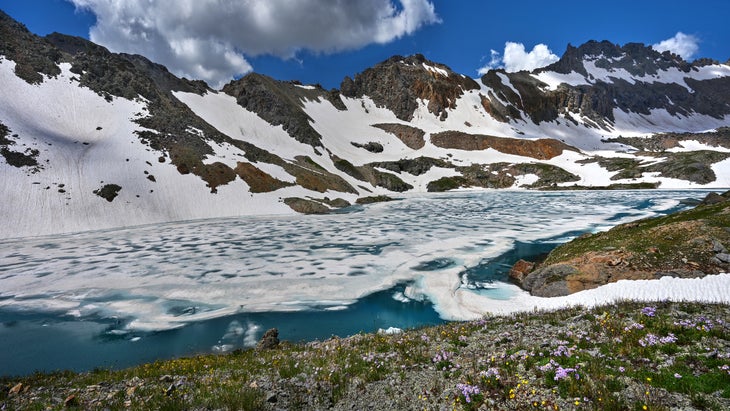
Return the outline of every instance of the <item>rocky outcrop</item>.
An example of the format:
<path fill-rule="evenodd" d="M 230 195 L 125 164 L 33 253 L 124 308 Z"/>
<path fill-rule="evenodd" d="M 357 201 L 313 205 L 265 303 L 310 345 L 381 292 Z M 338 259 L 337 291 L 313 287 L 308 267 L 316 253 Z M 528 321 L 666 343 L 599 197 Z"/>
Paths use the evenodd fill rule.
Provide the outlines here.
<path fill-rule="evenodd" d="M 693 209 L 663 217 L 643 220 L 618 226 L 606 232 L 593 235 L 587 234 L 557 248 L 532 272 L 523 264 L 516 264 L 511 278 L 523 288 L 538 296 L 549 297 L 565 295 L 625 279 L 631 280 L 654 279 L 666 276 L 686 278 L 695 278 L 727 271 L 730 267 L 727 248 L 730 243 L 730 232 L 726 229 L 730 224 L 730 191 Z"/>
<path fill-rule="evenodd" d="M 260 340 L 257 344 L 256 349 L 261 350 L 273 349 L 277 347 L 280 342 L 278 337 L 279 333 L 277 328 L 272 328 L 265 332 Z"/>
<path fill-rule="evenodd" d="M 293 186 L 294 184 L 277 179 L 266 173 L 250 163 L 245 163 L 239 162 L 234 170 L 237 175 L 249 185 L 249 191 L 253 193 L 272 192 L 284 187 Z"/>
<path fill-rule="evenodd" d="M 643 81 L 639 78 L 651 77 L 662 71 L 671 69 L 690 74 L 701 66 L 716 63 L 708 60 L 691 64 L 668 52 L 660 53 L 643 44 L 631 43 L 621 46 L 606 41 L 600 42 L 590 41 L 578 47 L 569 46 L 559 61 L 532 73 L 527 72 L 507 73 L 503 71 L 490 71 L 481 78 L 482 83 L 494 90 L 496 95 L 482 96 L 482 106 L 498 121 L 521 120 L 520 112 L 526 113 L 535 124 L 556 121 L 561 114 L 573 113 L 583 118 L 588 125 L 607 129 L 614 121 L 613 110 L 649 115 L 652 110 L 663 109 L 672 115 L 704 114 L 718 119 L 730 114 L 730 107 L 727 103 L 727 94 L 730 89 L 730 78 L 720 77 L 699 81 L 686 78 L 685 82 L 692 90 L 687 89 L 684 84 Z M 552 90 L 531 75 L 541 72 L 574 73 L 584 76 L 587 84 L 572 86 L 565 83 Z M 585 61 L 591 61 L 596 67 L 612 71 L 623 70 L 638 80 L 628 81 L 617 76 L 609 82 L 591 78 L 585 66 Z M 504 84 L 502 77 L 507 77 L 511 85 Z M 575 121 L 566 115 L 565 120 Z"/>
<path fill-rule="evenodd" d="M 713 132 L 697 133 L 664 133 L 641 137 L 624 137 L 610 138 L 603 141 L 614 143 L 619 143 L 631 146 L 641 151 L 661 152 L 682 146 L 684 141 L 695 141 L 713 147 L 717 147 L 730 148 L 730 127 L 722 127 Z"/>
<path fill-rule="evenodd" d="M 30 84 L 43 83 L 43 75 L 52 77 L 61 74 L 58 64 L 61 59 L 61 53 L 45 40 L 30 33 L 25 26 L 13 19 L 0 9 L 0 55 L 16 63 L 15 74 Z"/>
<path fill-rule="evenodd" d="M 122 187 L 116 184 L 107 184 L 96 190 L 94 190 L 93 193 L 111 203 L 118 195 L 119 191 L 121 191 Z"/>
<path fill-rule="evenodd" d="M 612 176 L 611 180 L 637 179 L 643 177 L 643 173 L 657 173 L 659 177 L 679 179 L 699 184 L 706 184 L 716 181 L 716 174 L 711 166 L 730 157 L 730 153 L 705 150 L 687 152 L 663 152 L 658 154 L 653 152 L 641 153 L 645 155 L 658 157 L 659 161 L 648 164 L 636 159 L 620 157 L 613 158 L 595 157 L 577 161 L 582 164 L 597 163 L 608 171 L 617 173 Z"/>
<path fill-rule="evenodd" d="M 408 147 L 414 150 L 417 150 L 423 148 L 425 144 L 424 136 L 425 132 L 418 128 L 406 125 L 389 123 L 387 124 L 374 124 L 372 126 L 383 130 L 396 136 Z"/>
<path fill-rule="evenodd" d="M 426 189 L 430 192 L 441 192 L 459 188 L 476 187 L 499 189 L 514 187 L 518 177 L 529 175 L 536 175 L 538 180 L 522 186 L 528 188 L 543 189 L 557 186 L 557 184 L 575 181 L 580 181 L 579 177 L 557 166 L 541 163 L 519 163 L 515 164 L 505 163 L 494 163 L 485 165 L 477 164 L 461 167 L 455 167 L 456 171 L 460 172 L 462 176 L 443 177 L 428 184 Z"/>
<path fill-rule="evenodd" d="M 16 143 L 11 137 L 11 132 L 9 128 L 0 122 L 0 154 L 10 166 L 21 168 L 22 167 L 29 167 L 32 172 L 36 172 L 42 168 L 37 159 L 40 152 L 38 149 L 28 147 L 21 151 L 11 149 Z"/>
<path fill-rule="evenodd" d="M 430 137 L 432 143 L 438 147 L 449 149 L 454 149 L 475 151 L 484 150 L 491 148 L 502 153 L 534 158 L 540 160 L 549 160 L 562 154 L 564 150 L 578 151 L 578 150 L 566 144 L 554 139 L 545 139 L 531 140 L 481 135 L 475 135 L 457 131 L 447 131 L 434 134 Z"/>
<path fill-rule="evenodd" d="M 298 94 L 297 85 L 280 82 L 260 74 L 252 73 L 239 80 L 234 81 L 226 85 L 221 91 L 235 97 L 239 105 L 257 114 L 272 125 L 281 125 L 288 134 L 298 141 L 316 147 L 322 147 L 321 136 L 310 124 L 311 118 L 304 112 L 302 102 Z M 302 88 L 302 93 L 308 91 Z"/>
<path fill-rule="evenodd" d="M 365 144 L 360 144 L 355 142 L 351 142 L 351 144 L 355 147 L 364 149 L 372 153 L 380 153 L 384 151 L 384 149 L 383 145 L 377 142 L 369 142 Z"/>
<path fill-rule="evenodd" d="M 473 80 L 455 73 L 446 66 L 429 61 L 423 55 L 417 54 L 409 57 L 395 56 L 361 73 L 356 75 L 354 79 L 347 77 L 343 80 L 340 90 L 344 96 L 356 98 L 357 97 L 368 96 L 379 106 L 385 107 L 392 111 L 400 120 L 409 121 L 413 118 L 413 114 L 418 107 L 418 99 L 428 101 L 427 105 L 428 111 L 444 120 L 448 114 L 446 110 L 456 108 L 456 100 L 467 90 L 479 89 L 479 85 Z"/>
<path fill-rule="evenodd" d="M 371 163 L 368 165 L 375 167 L 391 171 L 399 174 L 403 172 L 418 176 L 425 174 L 433 167 L 448 168 L 455 168 L 455 166 L 448 162 L 443 160 L 427 157 L 419 157 L 412 159 L 402 159 L 397 161 L 377 162 Z"/>
<path fill-rule="evenodd" d="M 347 160 L 332 156 L 335 167 L 349 175 L 361 181 L 367 182 L 374 186 L 382 187 L 395 192 L 402 192 L 410 190 L 414 187 L 404 182 L 397 176 L 393 174 L 381 171 L 376 168 L 378 163 L 376 163 L 360 166 L 355 166 Z"/>
<path fill-rule="evenodd" d="M 295 197 L 285 198 L 283 202 L 293 210 L 300 213 L 305 214 L 326 214 L 330 212 L 330 208 L 320 202 L 312 200 Z"/>

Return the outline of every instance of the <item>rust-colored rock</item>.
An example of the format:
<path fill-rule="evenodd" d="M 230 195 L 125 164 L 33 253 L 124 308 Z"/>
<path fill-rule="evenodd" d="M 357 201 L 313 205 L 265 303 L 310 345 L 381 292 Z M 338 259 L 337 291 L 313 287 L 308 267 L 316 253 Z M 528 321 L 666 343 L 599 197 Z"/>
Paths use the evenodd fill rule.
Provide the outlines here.
<path fill-rule="evenodd" d="M 397 137 L 407 146 L 412 149 L 417 150 L 423 148 L 425 144 L 424 136 L 425 132 L 418 128 L 401 124 L 385 123 L 387 124 L 375 124 L 371 126 L 374 127 L 379 128 Z"/>
<path fill-rule="evenodd" d="M 564 150 L 578 151 L 577 149 L 559 141 L 554 139 L 544 139 L 532 140 L 482 135 L 475 135 L 457 131 L 447 131 L 431 135 L 431 142 L 438 147 L 449 149 L 456 149 L 472 151 L 476 151 L 485 150 L 491 148 L 502 153 L 534 158 L 540 160 L 549 160 L 562 154 Z"/>
<path fill-rule="evenodd" d="M 524 279 L 529 273 L 533 271 L 535 267 L 535 263 L 521 259 L 515 263 L 509 272 L 509 277 L 515 281 L 519 284 L 522 284 Z"/>
<path fill-rule="evenodd" d="M 291 186 L 294 184 L 277 179 L 266 173 L 250 163 L 243 163 L 239 162 L 234 170 L 237 175 L 249 185 L 249 192 L 256 193 L 271 192 L 286 187 Z"/>

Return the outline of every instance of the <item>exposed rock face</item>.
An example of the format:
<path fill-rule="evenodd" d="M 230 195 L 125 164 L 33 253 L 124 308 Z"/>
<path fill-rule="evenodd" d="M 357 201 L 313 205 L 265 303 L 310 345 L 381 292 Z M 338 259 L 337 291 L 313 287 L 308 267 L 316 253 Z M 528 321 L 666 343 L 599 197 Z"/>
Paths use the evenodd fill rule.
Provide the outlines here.
<path fill-rule="evenodd" d="M 418 99 L 428 100 L 428 111 L 437 116 L 446 116 L 446 109 L 452 109 L 456 107 L 456 100 L 467 90 L 479 89 L 479 85 L 473 80 L 454 73 L 446 66 L 429 61 L 423 55 L 417 54 L 409 57 L 395 56 L 357 75 L 352 79 L 348 77 L 341 83 L 341 93 L 348 97 L 361 97 L 365 95 L 371 97 L 376 104 L 390 109 L 400 120 L 410 121 L 418 105 Z"/>
<path fill-rule="evenodd" d="M 412 149 L 417 150 L 423 148 L 425 144 L 424 136 L 425 132 L 418 128 L 401 124 L 374 124 L 373 127 L 379 128 L 398 137 L 405 145 Z"/>
<path fill-rule="evenodd" d="M 15 74 L 30 84 L 43 83 L 43 75 L 56 76 L 61 72 L 58 64 L 61 59 L 61 53 L 45 40 L 30 33 L 25 26 L 13 19 L 0 9 L 0 54 L 11 60 L 16 62 Z"/>
<path fill-rule="evenodd" d="M 391 171 L 397 173 L 405 172 L 417 176 L 427 173 L 432 167 L 451 168 L 455 168 L 455 166 L 443 160 L 426 157 L 420 157 L 413 159 L 402 159 L 397 161 L 369 163 L 369 165 Z"/>
<path fill-rule="evenodd" d="M 671 115 L 686 115 L 697 113 L 720 118 L 730 113 L 730 107 L 727 103 L 727 92 L 730 88 L 730 78 L 722 77 L 699 81 L 687 78 L 685 82 L 692 90 L 680 84 L 652 82 L 652 76 L 663 70 L 674 69 L 688 74 L 705 65 L 715 63 L 710 61 L 701 61 L 691 64 L 668 52 L 660 53 L 643 44 L 629 43 L 622 47 L 606 41 L 600 42 L 590 41 L 577 48 L 569 45 L 565 53 L 558 62 L 535 71 L 534 74 L 549 71 L 565 74 L 575 73 L 583 76 L 592 84 L 574 85 L 563 84 L 551 91 L 529 72 L 506 73 L 502 71 L 490 71 L 482 77 L 482 82 L 497 92 L 496 96 L 483 96 L 482 105 L 497 121 L 520 120 L 519 111 L 525 112 L 535 124 L 557 120 L 559 114 L 574 113 L 584 118 L 589 124 L 605 128 L 615 120 L 613 114 L 615 109 L 633 113 L 648 114 L 655 109 L 665 109 Z M 610 71 L 623 70 L 637 80 L 630 82 L 617 76 L 609 82 L 591 78 L 586 66 L 587 61 L 596 67 Z M 515 93 L 500 77 L 506 77 L 519 94 Z"/>
<path fill-rule="evenodd" d="M 98 195 L 98 196 L 103 198 L 109 202 L 112 202 L 118 195 L 119 191 L 121 191 L 122 187 L 116 184 L 107 184 L 99 189 L 94 191 L 94 194 Z"/>
<path fill-rule="evenodd" d="M 369 142 L 365 144 L 360 144 L 355 142 L 351 142 L 352 145 L 359 148 L 362 148 L 372 153 L 380 153 L 384 151 L 384 149 L 383 145 L 377 142 Z"/>
<path fill-rule="evenodd" d="M 303 109 L 303 100 L 319 100 L 323 98 L 331 102 L 336 107 L 342 110 L 346 109 L 335 90 L 329 93 L 320 88 L 306 88 L 291 82 L 282 82 L 257 73 L 252 73 L 240 79 L 227 84 L 221 91 L 236 98 L 239 105 L 257 114 L 272 125 L 282 125 L 285 131 L 296 140 L 314 147 L 322 147 L 321 136 L 310 124 L 311 119 Z"/>
<path fill-rule="evenodd" d="M 452 149 L 469 150 L 473 151 L 491 148 L 503 153 L 534 158 L 540 160 L 548 160 L 560 155 L 566 150 L 578 151 L 578 150 L 559 141 L 552 139 L 547 139 L 529 140 L 500 137 L 481 135 L 474 135 L 456 131 L 447 131 L 431 135 L 431 142 L 438 147 Z"/>
<path fill-rule="evenodd" d="M 553 250 L 544 262 L 536 269 L 525 274 L 524 265 L 517 264 L 511 278 L 534 295 L 546 297 L 565 295 L 625 279 L 634 280 L 659 278 L 665 276 L 692 278 L 728 271 L 729 265 L 725 254 L 730 241 L 730 232 L 724 228 L 730 226 L 730 192 L 713 197 L 713 201 L 690 210 L 663 217 L 643 220 L 618 226 L 606 232 L 582 236 Z"/>
<path fill-rule="evenodd" d="M 486 165 L 477 164 L 464 167 L 455 167 L 463 176 L 446 177 L 430 182 L 427 187 L 429 192 L 437 192 L 446 191 L 463 187 L 472 187 L 493 188 L 497 189 L 513 187 L 517 181 L 517 177 L 528 175 L 536 175 L 539 179 L 525 187 L 532 188 L 549 188 L 561 183 L 579 181 L 579 177 L 553 165 L 540 163 L 520 163 L 516 164 L 504 163 L 495 163 Z"/>
<path fill-rule="evenodd" d="M 695 141 L 713 147 L 719 147 L 730 148 L 730 127 L 720 127 L 715 132 L 697 133 L 664 133 L 643 137 L 625 137 L 611 138 L 604 140 L 607 142 L 614 142 L 628 145 L 634 147 L 640 151 L 661 152 L 674 148 L 682 146 L 682 143 L 688 141 Z"/>
<path fill-rule="evenodd" d="M 275 191 L 281 188 L 294 185 L 291 183 L 285 182 L 275 178 L 261 170 L 252 164 L 239 162 L 237 166 L 234 170 L 237 175 L 249 185 L 250 192 L 254 193 L 258 193 Z"/>
<path fill-rule="evenodd" d="M 31 148 L 27 148 L 21 152 L 11 149 L 10 147 L 15 145 L 15 141 L 10 138 L 10 132 L 9 128 L 0 122 L 0 153 L 8 164 L 15 167 L 31 167 L 31 172 L 36 172 L 43 167 L 38 164 L 37 158 L 40 153 L 38 149 Z"/>
<path fill-rule="evenodd" d="M 645 164 L 636 159 L 628 158 L 605 158 L 600 156 L 577 161 L 582 164 L 597 163 L 610 172 L 616 172 L 610 180 L 636 179 L 641 178 L 644 173 L 657 173 L 662 177 L 679 179 L 693 182 L 699 184 L 707 184 L 716 180 L 716 175 L 711 166 L 730 157 L 730 153 L 717 152 L 706 150 L 687 152 L 663 152 L 659 154 L 652 152 L 641 154 L 663 158 L 661 162 Z"/>
<path fill-rule="evenodd" d="M 304 199 L 296 197 L 292 197 L 284 199 L 284 203 L 295 211 L 304 214 L 326 214 L 330 212 L 330 208 L 326 206 L 320 202 L 312 200 Z"/>
<path fill-rule="evenodd" d="M 377 164 L 370 164 L 362 166 L 355 166 L 347 160 L 332 156 L 333 163 L 339 170 L 361 181 L 367 182 L 375 186 L 382 187 L 395 192 L 404 192 L 414 187 L 404 182 L 396 175 L 376 170 Z"/>

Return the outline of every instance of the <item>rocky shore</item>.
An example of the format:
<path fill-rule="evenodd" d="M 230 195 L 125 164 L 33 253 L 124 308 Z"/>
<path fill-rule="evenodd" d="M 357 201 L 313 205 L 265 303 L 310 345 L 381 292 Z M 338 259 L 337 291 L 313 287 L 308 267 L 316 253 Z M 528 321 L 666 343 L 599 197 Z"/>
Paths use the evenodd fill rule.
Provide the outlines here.
<path fill-rule="evenodd" d="M 697 278 L 730 271 L 730 255 L 727 248 L 730 243 L 730 191 L 723 194 L 711 193 L 695 208 L 663 217 L 646 219 L 617 226 L 607 232 L 588 234 L 554 249 L 543 262 L 518 261 L 511 270 L 510 277 L 520 286 L 534 295 L 544 297 L 561 296 L 622 280 L 639 280 L 656 279 L 666 276 L 685 278 Z"/>

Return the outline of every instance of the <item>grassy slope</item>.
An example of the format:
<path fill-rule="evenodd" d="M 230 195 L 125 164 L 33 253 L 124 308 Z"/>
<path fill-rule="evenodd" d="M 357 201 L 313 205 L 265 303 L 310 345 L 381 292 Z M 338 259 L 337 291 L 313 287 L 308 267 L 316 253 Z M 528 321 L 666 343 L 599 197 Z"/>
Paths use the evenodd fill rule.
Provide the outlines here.
<path fill-rule="evenodd" d="M 0 378 L 0 409 L 64 409 L 64 403 L 84 409 L 430 409 L 621 409 L 728 409 L 730 402 L 730 306 L 663 303 L 650 306 L 629 302 L 590 310 L 572 308 L 550 313 L 533 313 L 504 317 L 487 317 L 483 320 L 408 331 L 397 335 L 363 335 L 302 345 L 283 343 L 277 348 L 263 351 L 249 350 L 226 355 L 209 355 L 158 362 L 120 371 L 99 370 L 89 373 L 38 374 L 24 378 Z"/>

